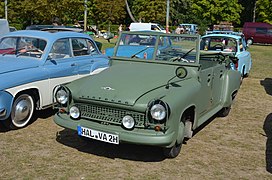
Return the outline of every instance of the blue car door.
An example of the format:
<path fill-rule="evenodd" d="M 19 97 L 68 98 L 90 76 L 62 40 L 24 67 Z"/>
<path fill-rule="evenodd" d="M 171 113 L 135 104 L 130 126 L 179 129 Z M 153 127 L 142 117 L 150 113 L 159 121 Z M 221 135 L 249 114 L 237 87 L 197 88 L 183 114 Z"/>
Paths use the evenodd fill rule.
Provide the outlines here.
<path fill-rule="evenodd" d="M 58 40 L 53 44 L 43 68 L 48 72 L 49 80 L 49 87 L 47 96 L 49 97 L 52 95 L 52 91 L 57 85 L 62 84 L 73 81 L 74 80 L 78 78 L 77 68 L 77 64 L 75 60 L 76 59 L 72 57 L 70 42 L 69 38 L 63 38 L 65 39 L 60 39 Z"/>
<path fill-rule="evenodd" d="M 90 39 L 84 38 L 71 38 L 72 49 L 72 53 L 76 61 L 77 69 L 77 73 L 80 75 L 87 75 L 91 73 L 93 69 L 92 68 L 92 67 L 95 62 L 95 60 L 94 56 L 99 54 L 99 52 L 94 44 Z"/>
<path fill-rule="evenodd" d="M 249 73 L 251 66 L 251 57 L 249 52 L 247 51 L 246 50 L 244 44 L 241 39 L 237 42 L 239 43 L 238 46 L 236 57 L 239 59 L 238 64 L 238 70 L 241 74 L 242 75 L 244 76 L 245 74 Z"/>
<path fill-rule="evenodd" d="M 108 57 L 106 56 L 101 55 L 100 51 L 98 49 L 93 40 L 86 38 L 71 38 L 72 50 L 73 55 L 77 60 L 76 59 L 77 67 L 77 73 L 78 73 L 80 77 L 88 75 L 94 71 L 100 68 L 104 68 L 108 67 Z"/>

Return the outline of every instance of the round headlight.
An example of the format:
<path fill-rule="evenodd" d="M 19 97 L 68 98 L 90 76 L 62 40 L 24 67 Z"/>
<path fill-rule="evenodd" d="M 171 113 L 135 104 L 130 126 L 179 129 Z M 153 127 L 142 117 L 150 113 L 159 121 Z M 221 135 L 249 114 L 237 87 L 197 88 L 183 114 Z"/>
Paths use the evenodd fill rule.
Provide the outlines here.
<path fill-rule="evenodd" d="M 156 104 L 152 106 L 150 112 L 153 119 L 159 120 L 163 120 L 166 116 L 166 111 L 165 107 L 160 104 Z"/>
<path fill-rule="evenodd" d="M 134 118 L 128 115 L 126 116 L 124 116 L 122 120 L 122 123 L 124 127 L 128 129 L 132 129 L 134 127 L 135 123 L 134 119 L 132 119 Z"/>
<path fill-rule="evenodd" d="M 74 119 L 76 119 L 80 117 L 80 112 L 78 108 L 79 107 L 73 106 L 71 107 L 69 113 L 70 111 L 70 116 Z"/>
<path fill-rule="evenodd" d="M 68 94 L 65 90 L 61 89 L 57 91 L 56 94 L 56 99 L 58 103 L 62 104 L 66 104 L 68 100 Z"/>

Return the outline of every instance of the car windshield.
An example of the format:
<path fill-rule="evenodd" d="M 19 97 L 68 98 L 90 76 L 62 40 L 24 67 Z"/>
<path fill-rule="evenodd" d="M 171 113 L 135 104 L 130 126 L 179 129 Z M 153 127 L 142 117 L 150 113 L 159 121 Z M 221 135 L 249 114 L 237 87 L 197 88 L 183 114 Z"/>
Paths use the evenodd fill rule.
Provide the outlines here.
<path fill-rule="evenodd" d="M 187 62 L 193 63 L 197 61 L 198 57 L 197 53 L 199 38 L 199 36 L 191 35 L 181 35 L 161 33 L 156 34 L 152 33 L 148 34 L 148 33 L 143 34 L 139 33 L 122 33 L 117 45 L 117 49 L 114 56 L 119 57 L 123 57 L 135 59 L 147 60 L 166 61 L 164 62 L 183 61 L 185 58 Z"/>
<path fill-rule="evenodd" d="M 41 57 L 46 46 L 46 41 L 42 39 L 29 37 L 5 37 L 1 39 L 0 46 L 0 54 L 5 55 L 16 55 L 17 57 L 22 56 L 24 56 L 36 58 L 41 58 Z"/>
<path fill-rule="evenodd" d="M 200 49 L 206 51 L 217 51 L 232 52 L 236 52 L 237 50 L 237 43 L 236 39 L 229 37 L 219 37 L 216 36 L 212 37 L 208 37 L 202 38 L 200 46 Z"/>

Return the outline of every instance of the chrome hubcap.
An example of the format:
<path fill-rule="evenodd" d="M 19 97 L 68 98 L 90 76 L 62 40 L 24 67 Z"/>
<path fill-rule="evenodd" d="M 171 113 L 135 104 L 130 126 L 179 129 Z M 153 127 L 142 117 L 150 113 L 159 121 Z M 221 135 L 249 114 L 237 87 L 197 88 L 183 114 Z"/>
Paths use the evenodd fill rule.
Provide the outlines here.
<path fill-rule="evenodd" d="M 14 117 L 14 121 L 18 121 L 16 122 L 24 120 L 27 116 L 28 118 L 28 116 L 31 111 L 31 106 L 30 102 L 26 100 L 23 100 L 21 101 L 16 105 L 15 110 Z"/>
<path fill-rule="evenodd" d="M 34 103 L 32 97 L 28 95 L 24 94 L 24 95 L 19 96 L 14 103 L 11 115 L 11 119 L 14 126 L 20 128 L 20 127 L 24 127 L 30 120 L 32 116 L 34 109 Z"/>

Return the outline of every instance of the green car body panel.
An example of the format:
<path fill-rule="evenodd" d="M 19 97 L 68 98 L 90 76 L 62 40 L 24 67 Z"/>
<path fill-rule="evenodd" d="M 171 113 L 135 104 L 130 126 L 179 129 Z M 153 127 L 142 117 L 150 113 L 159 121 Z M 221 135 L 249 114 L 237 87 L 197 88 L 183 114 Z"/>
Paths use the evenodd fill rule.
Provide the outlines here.
<path fill-rule="evenodd" d="M 183 142 L 185 137 L 192 138 L 188 133 L 188 129 L 192 132 L 209 119 L 219 112 L 230 107 L 240 87 L 240 73 L 230 69 L 231 60 L 223 55 L 217 54 L 203 54 L 199 49 L 199 36 L 195 35 L 176 35 L 154 32 L 123 32 L 118 41 L 111 59 L 111 64 L 109 68 L 97 74 L 79 79 L 68 84 L 59 87 L 59 89 L 64 89 L 68 94 L 68 102 L 64 104 L 57 103 L 59 110 L 54 117 L 54 121 L 60 126 L 74 130 L 78 130 L 78 126 L 92 129 L 98 131 L 118 135 L 120 143 L 130 143 L 157 146 L 172 150 Z M 156 43 L 152 46 L 138 50 L 127 57 L 125 53 L 117 51 L 123 47 L 126 39 L 135 34 L 143 38 L 150 35 L 157 37 Z M 162 104 L 165 109 L 166 115 L 163 120 L 158 120 L 153 117 L 150 109 L 156 104 Z M 122 122 L 122 118 L 127 115 L 132 116 L 136 124 L 131 128 L 126 128 Z M 77 106 L 80 112 L 80 117 L 75 119 L 70 116 L 69 109 L 73 106 Z M 169 52 L 173 50 L 179 53 L 184 49 L 188 49 L 181 53 L 185 56 L 176 58 L 177 54 Z M 164 46 L 159 44 L 163 39 L 166 43 L 168 40 L 174 42 Z M 168 157 L 175 157 L 180 153 L 179 152 L 167 154 Z M 145 54 L 152 53 L 152 58 L 147 60 Z M 127 44 L 129 51 L 133 52 L 134 44 L 132 48 Z M 179 42 L 184 40 L 184 42 L 179 49 Z M 187 122 L 191 122 L 189 128 Z M 133 56 L 143 53 L 137 57 Z M 193 39 L 193 43 L 188 42 Z"/>

